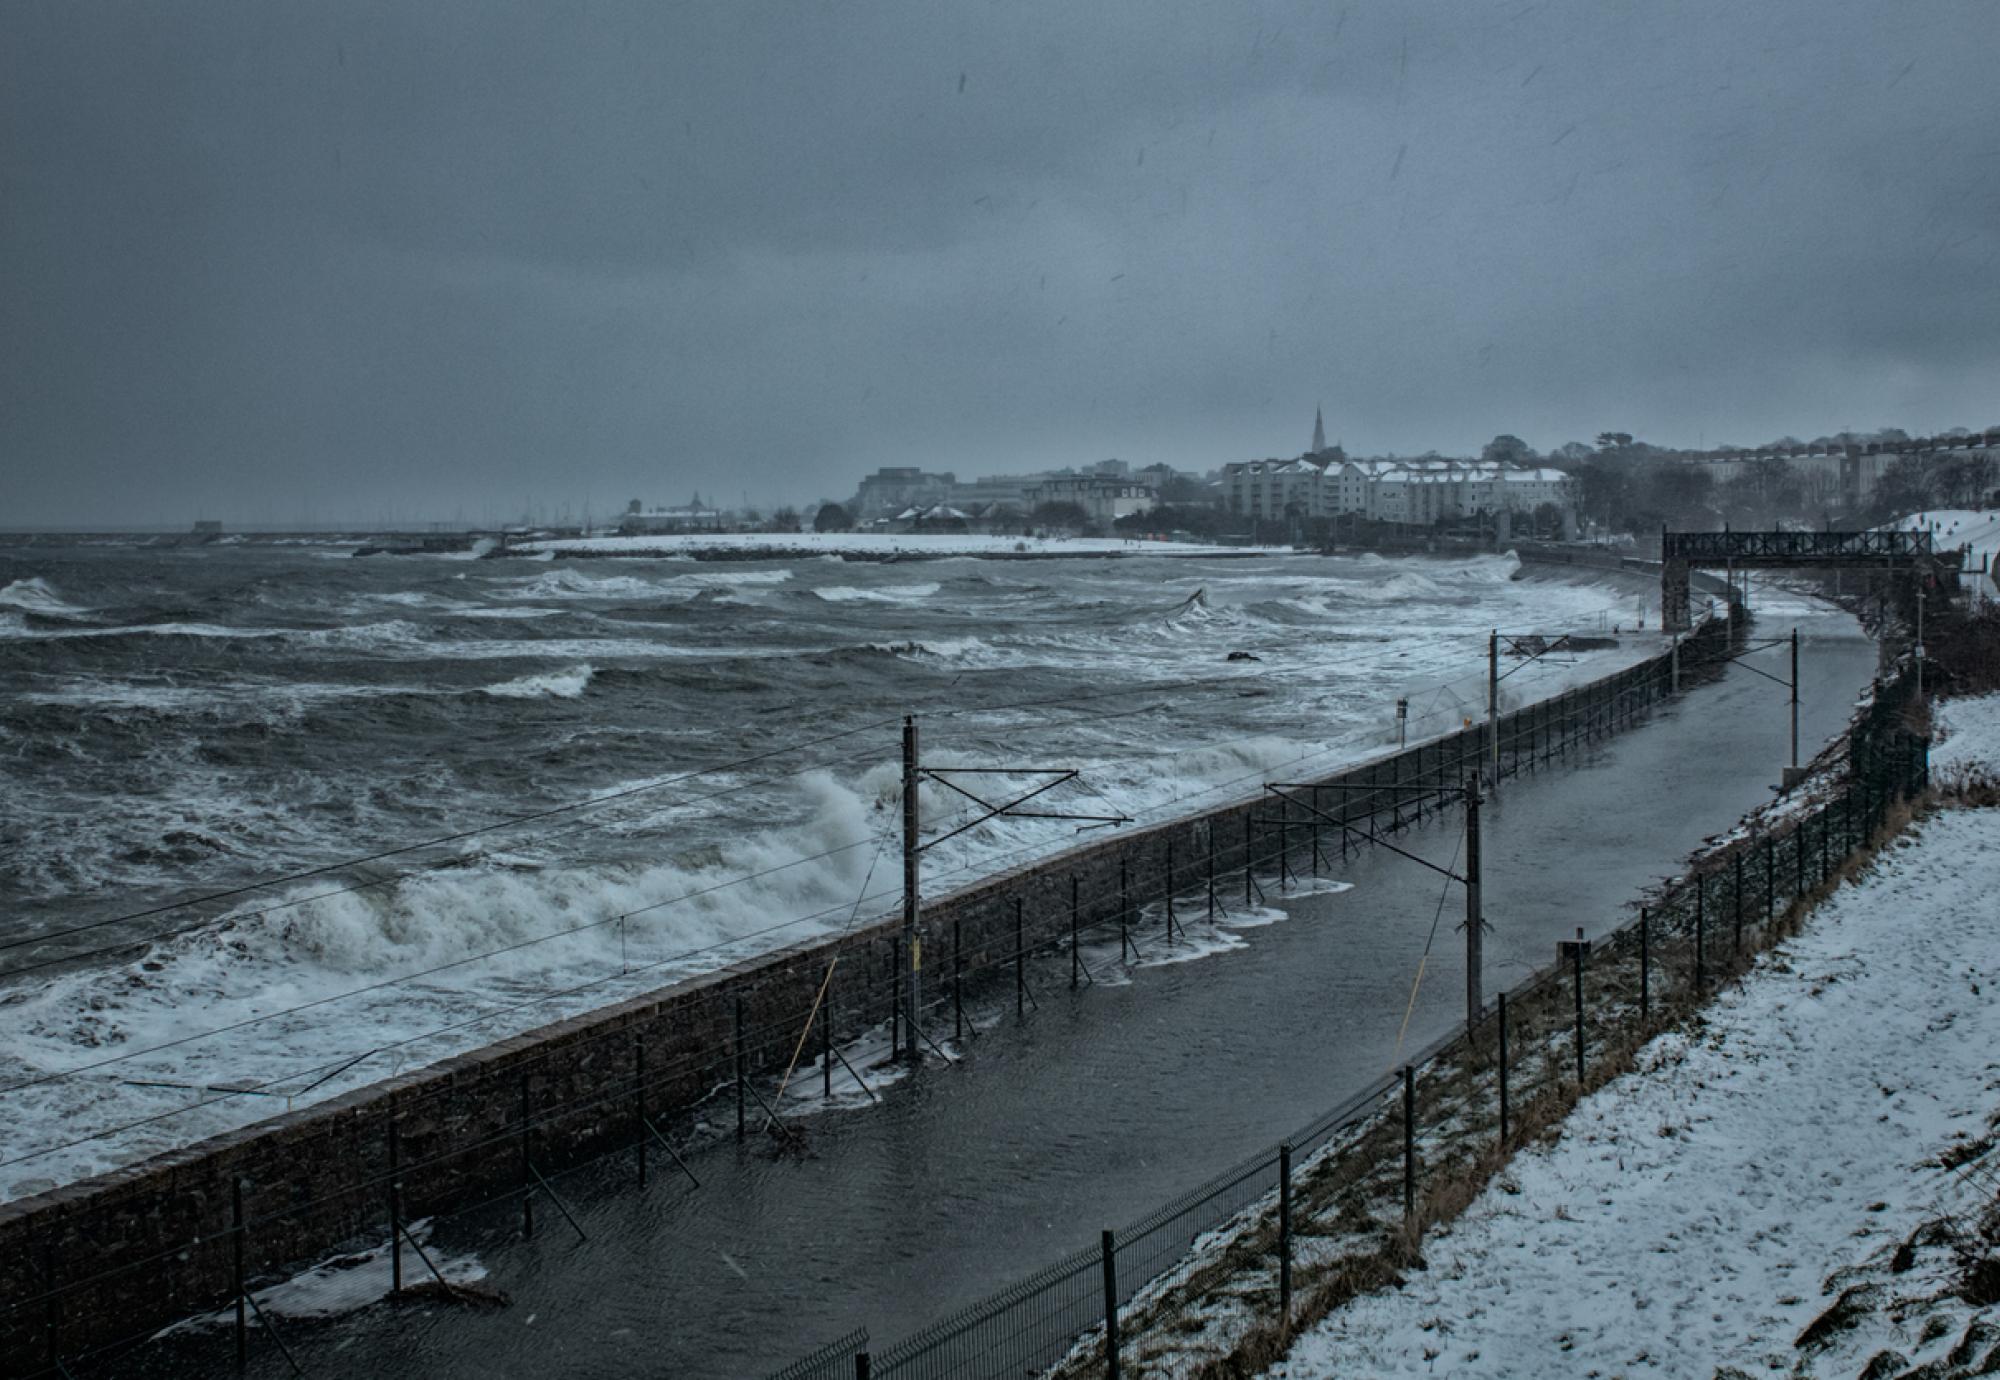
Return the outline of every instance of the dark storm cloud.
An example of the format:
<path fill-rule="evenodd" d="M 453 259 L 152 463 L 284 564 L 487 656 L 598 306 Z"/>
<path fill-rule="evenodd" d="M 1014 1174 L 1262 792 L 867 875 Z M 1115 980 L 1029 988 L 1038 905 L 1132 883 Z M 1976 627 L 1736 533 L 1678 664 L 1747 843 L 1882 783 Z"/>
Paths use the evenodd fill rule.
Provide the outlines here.
<path fill-rule="evenodd" d="M 1656 4 L 1098 5 L 92 5 L 63 0 L 0 15 L 0 431 L 8 522 L 465 512 L 715 491 L 767 499 L 843 493 L 876 463 L 918 463 L 970 473 L 1122 456 L 1196 466 L 1301 448 L 1317 401 L 1351 450 L 1466 450 L 1504 429 L 1546 446 L 1612 427 L 1687 445 L 1889 425 L 2000 423 L 2000 98 L 1989 72 L 2000 8 L 1983 1 Z"/>

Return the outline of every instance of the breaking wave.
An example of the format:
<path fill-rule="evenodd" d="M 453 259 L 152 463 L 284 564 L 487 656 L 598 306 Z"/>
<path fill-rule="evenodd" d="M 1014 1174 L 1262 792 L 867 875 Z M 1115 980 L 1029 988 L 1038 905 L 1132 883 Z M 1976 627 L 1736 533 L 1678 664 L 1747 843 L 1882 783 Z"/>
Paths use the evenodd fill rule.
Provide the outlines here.
<path fill-rule="evenodd" d="M 595 670 L 589 665 L 581 665 L 560 670 L 527 675 L 485 688 L 485 693 L 494 697 L 520 699 L 557 698 L 573 699 L 581 696 L 590 683 Z"/>
<path fill-rule="evenodd" d="M 829 602 L 860 602 L 906 603 L 919 602 L 937 594 L 941 587 L 937 582 L 915 584 L 882 586 L 873 588 L 846 586 L 830 586 L 811 591 L 817 598 Z"/>
<path fill-rule="evenodd" d="M 0 605 L 24 612 L 48 617 L 73 618 L 87 615 L 90 610 L 73 605 L 63 600 L 53 586 L 39 576 L 10 582 L 0 590 Z"/>

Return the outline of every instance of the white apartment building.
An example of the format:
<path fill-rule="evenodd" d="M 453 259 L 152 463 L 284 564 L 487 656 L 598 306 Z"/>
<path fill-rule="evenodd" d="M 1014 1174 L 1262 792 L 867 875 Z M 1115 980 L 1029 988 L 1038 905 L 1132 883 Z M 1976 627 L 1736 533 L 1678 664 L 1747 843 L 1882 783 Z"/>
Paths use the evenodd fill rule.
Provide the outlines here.
<path fill-rule="evenodd" d="M 1231 512 L 1264 519 L 1281 519 L 1294 510 L 1305 516 L 1320 516 L 1325 514 L 1323 490 L 1326 466 L 1307 458 L 1237 462 L 1225 464 L 1222 485 L 1226 508 Z"/>
<path fill-rule="evenodd" d="M 1225 466 L 1223 490 L 1230 512 L 1261 519 L 1281 519 L 1290 514 L 1313 518 L 1357 513 L 1370 519 L 1417 524 L 1499 511 L 1530 512 L 1544 503 L 1568 506 L 1569 477 L 1556 469 L 1513 467 L 1496 463 L 1428 457 L 1403 460 L 1350 460 L 1323 465 L 1308 456 L 1297 459 L 1238 462 Z"/>

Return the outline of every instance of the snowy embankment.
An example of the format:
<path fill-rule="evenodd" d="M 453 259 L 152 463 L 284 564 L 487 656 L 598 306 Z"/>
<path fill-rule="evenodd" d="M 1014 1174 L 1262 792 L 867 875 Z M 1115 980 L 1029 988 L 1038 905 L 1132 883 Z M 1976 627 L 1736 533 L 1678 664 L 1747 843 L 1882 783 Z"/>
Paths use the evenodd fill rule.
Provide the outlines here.
<path fill-rule="evenodd" d="M 857 533 L 690 533 L 554 539 L 513 543 L 504 555 L 616 556 L 671 559 L 736 558 L 854 557 L 873 560 L 961 557 L 1228 556 L 1262 556 L 1290 554 L 1293 548 L 1280 546 L 1221 545 L 1115 538 Z"/>
<path fill-rule="evenodd" d="M 1552 1144 L 1524 1151 L 1461 1217 L 1425 1242 L 1427 1268 L 1407 1272 L 1400 1288 L 1359 1297 L 1301 1336 L 1274 1376 L 1582 1376 L 1891 1375 L 1936 1362 L 1924 1375 L 1957 1375 L 2000 1360 L 1995 1281 L 1996 1124 L 2000 1124 L 2000 923 L 1991 900 L 2000 890 L 2000 810 L 1950 809 L 1926 819 L 1706 1011 L 1698 1024 L 1652 1042 L 1636 1069 L 1584 1100 Z M 2000 761 L 2000 696 L 1947 706 L 1937 766 L 1945 774 Z M 1986 1255 L 1987 1288 L 1969 1287 L 1967 1246 Z"/>
<path fill-rule="evenodd" d="M 1930 530 L 1934 535 L 1934 547 L 1940 551 L 1970 548 L 1964 579 L 1967 588 L 1983 599 L 2000 598 L 2000 586 L 1996 586 L 1994 571 L 1995 560 L 2000 557 L 2000 512 L 1946 509 L 1925 511 L 1903 517 L 1888 525 L 1889 530 Z"/>

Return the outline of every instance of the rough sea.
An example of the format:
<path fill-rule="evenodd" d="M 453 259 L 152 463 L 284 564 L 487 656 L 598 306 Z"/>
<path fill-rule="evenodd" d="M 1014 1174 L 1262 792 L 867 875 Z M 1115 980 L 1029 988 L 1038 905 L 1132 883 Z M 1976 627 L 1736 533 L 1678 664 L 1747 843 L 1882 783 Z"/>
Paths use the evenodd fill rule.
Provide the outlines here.
<path fill-rule="evenodd" d="M 1041 799 L 1052 809 L 1150 821 L 1247 794 L 1272 777 L 1325 770 L 1396 741 L 1395 700 L 1409 697 L 1411 741 L 1484 715 L 1487 632 L 1623 631 L 1616 651 L 1540 660 L 1507 678 L 1503 705 L 1536 698 L 1657 650 L 1657 635 L 1629 632 L 1645 594 L 1632 582 L 1524 572 L 1516 560 L 1290 556 L 900 562 L 351 558 L 351 545 L 124 545 L 0 547 L 0 1199 L 32 1192 L 895 908 L 901 716 L 917 715 L 926 764 L 1080 769 L 1080 779 Z M 999 820 L 968 830 L 925 856 L 925 890 L 936 893 L 1078 839 L 1072 822 Z M 926 830 L 955 829 L 970 803 L 925 787 Z"/>

